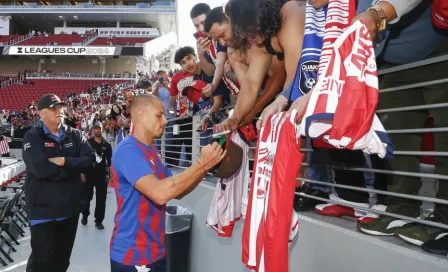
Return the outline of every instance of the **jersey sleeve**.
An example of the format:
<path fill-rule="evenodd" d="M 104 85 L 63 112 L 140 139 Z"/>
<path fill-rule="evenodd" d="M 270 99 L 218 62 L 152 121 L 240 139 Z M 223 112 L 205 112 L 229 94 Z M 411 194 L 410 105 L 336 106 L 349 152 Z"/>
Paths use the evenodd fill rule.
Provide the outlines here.
<path fill-rule="evenodd" d="M 219 43 L 217 43 L 216 47 L 217 53 L 222 52 L 228 53 L 227 52 L 227 47 L 223 46 Z"/>
<path fill-rule="evenodd" d="M 117 172 L 123 176 L 127 182 L 128 182 L 133 186 L 135 186 L 135 183 L 141 178 L 148 175 L 155 174 L 154 170 L 153 170 L 145 156 L 142 150 L 138 146 L 130 144 L 120 147 L 120 148 L 114 156 L 113 161 L 114 168 L 118 170 Z"/>
<path fill-rule="evenodd" d="M 214 64 L 214 63 L 208 52 L 206 54 L 205 52 L 205 57 L 206 59 L 209 63 Z"/>

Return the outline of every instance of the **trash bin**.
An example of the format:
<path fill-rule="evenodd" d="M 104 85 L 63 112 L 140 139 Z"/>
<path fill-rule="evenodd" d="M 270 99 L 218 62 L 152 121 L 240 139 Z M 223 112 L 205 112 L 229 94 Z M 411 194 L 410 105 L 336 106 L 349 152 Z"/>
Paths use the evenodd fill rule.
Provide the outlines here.
<path fill-rule="evenodd" d="M 167 272 L 188 272 L 191 225 L 193 214 L 183 207 L 179 206 L 170 205 L 166 207 L 166 219 L 165 242 L 167 266 Z"/>

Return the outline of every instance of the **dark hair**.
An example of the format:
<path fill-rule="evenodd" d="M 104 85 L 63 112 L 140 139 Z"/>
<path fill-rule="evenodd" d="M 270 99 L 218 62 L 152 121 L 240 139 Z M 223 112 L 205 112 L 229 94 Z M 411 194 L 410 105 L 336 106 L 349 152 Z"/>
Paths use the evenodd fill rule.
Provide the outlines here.
<path fill-rule="evenodd" d="M 223 14 L 223 9 L 220 5 L 220 7 L 216 7 L 214 8 L 208 13 L 206 18 L 204 22 L 204 30 L 205 32 L 209 32 L 213 24 L 217 23 L 220 25 L 225 24 L 223 23 L 228 23 L 228 19 L 224 13 Z"/>
<path fill-rule="evenodd" d="M 199 3 L 194 6 L 193 7 L 190 12 L 190 18 L 192 19 L 197 17 L 203 14 L 207 15 L 210 11 L 211 9 L 209 5 L 205 3 Z"/>
<path fill-rule="evenodd" d="M 177 50 L 175 54 L 174 61 L 177 64 L 179 64 L 182 59 L 189 55 L 192 55 L 196 57 L 196 56 L 195 52 L 193 48 L 189 46 L 184 46 L 186 47 L 181 47 Z"/>
<path fill-rule="evenodd" d="M 112 108 L 110 114 L 112 119 L 115 120 L 116 120 L 118 116 L 122 114 L 123 109 L 122 108 L 119 104 L 116 103 L 112 105 Z M 117 106 L 119 110 L 119 113 L 115 113 L 114 109 L 113 111 L 114 106 Z"/>
<path fill-rule="evenodd" d="M 226 6 L 226 15 L 228 16 L 232 26 L 232 34 L 234 39 L 239 47 L 247 45 L 247 36 L 252 35 L 260 35 L 266 38 L 269 38 L 277 34 L 281 28 L 282 17 L 280 11 L 282 6 L 285 1 L 275 0 L 230 0 Z"/>

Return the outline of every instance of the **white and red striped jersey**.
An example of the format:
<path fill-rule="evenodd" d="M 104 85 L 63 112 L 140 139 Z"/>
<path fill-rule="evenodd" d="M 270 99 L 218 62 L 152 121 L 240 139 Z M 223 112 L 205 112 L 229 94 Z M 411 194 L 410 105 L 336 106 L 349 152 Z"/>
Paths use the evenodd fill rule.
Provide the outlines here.
<path fill-rule="evenodd" d="M 357 21 L 336 39 L 331 50 L 331 55 L 313 90 L 302 121 L 302 134 L 313 139 L 323 139 L 328 146 L 327 147 L 343 149 L 361 150 L 369 154 L 377 154 L 382 158 L 392 156 L 393 146 L 384 128 L 375 113 L 377 107 L 379 94 L 378 85 L 378 75 L 373 45 L 366 27 L 361 21 Z M 314 140 L 313 145 L 323 147 L 318 141 Z"/>
<path fill-rule="evenodd" d="M 206 224 L 217 232 L 219 236 L 231 238 L 235 222 L 246 215 L 248 199 L 248 188 L 250 179 L 249 166 L 249 160 L 248 156 L 249 152 L 249 148 L 246 142 L 242 140 L 238 132 L 234 132 L 231 137 L 230 140 L 243 149 L 243 156 L 240 169 L 231 177 L 226 179 L 220 179 L 216 186 L 214 194 L 207 218 Z"/>
<path fill-rule="evenodd" d="M 5 138 L 1 141 L 0 142 L 0 153 L 1 155 L 6 154 L 10 152 L 9 145 L 10 142 L 12 142 L 11 138 L 7 137 L 3 137 Z"/>
<path fill-rule="evenodd" d="M 238 94 L 240 90 L 240 86 L 238 82 L 233 81 L 230 79 L 225 75 L 224 75 L 222 79 L 228 88 L 234 96 L 238 95 Z M 214 64 L 216 65 L 217 51 L 218 46 L 216 41 L 212 41 L 210 44 L 209 48 L 207 51 L 207 52 L 211 58 Z"/>
<path fill-rule="evenodd" d="M 294 122 L 298 111 L 294 111 L 290 117 L 285 112 L 274 115 L 268 120 L 266 125 L 260 130 L 249 195 L 249 199 L 243 233 L 242 248 L 242 262 L 250 269 L 260 272 L 288 272 L 288 245 L 297 233 L 298 227 L 298 217 L 293 208 L 296 178 L 300 170 L 303 156 L 300 152 L 300 129 Z"/>

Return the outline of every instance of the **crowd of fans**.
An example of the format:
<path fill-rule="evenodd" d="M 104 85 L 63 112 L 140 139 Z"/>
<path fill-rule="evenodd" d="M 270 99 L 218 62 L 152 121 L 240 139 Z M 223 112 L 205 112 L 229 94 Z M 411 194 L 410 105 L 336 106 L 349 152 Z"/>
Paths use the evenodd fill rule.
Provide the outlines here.
<path fill-rule="evenodd" d="M 308 6 L 302 1 L 259 0 L 254 2 L 247 0 L 230 0 L 225 6 L 212 9 L 206 4 L 196 4 L 189 14 L 196 29 L 197 48 L 183 47 L 178 49 L 174 61 L 182 67 L 170 80 L 162 70 L 158 75 L 161 79 L 152 86 L 152 92 L 164 102 L 167 118 L 180 117 L 201 113 L 201 124 L 198 129 L 182 125 L 183 130 L 196 129 L 202 132 L 212 123 L 216 124 L 214 116 L 232 102 L 237 102 L 232 116 L 217 126 L 215 131 L 222 132 L 252 125 L 259 115 L 262 124 L 272 115 L 288 108 L 303 113 L 316 82 L 317 66 L 311 70 L 303 70 L 306 65 L 298 65 L 303 57 L 305 17 L 327 9 L 328 0 L 309 1 Z M 376 5 L 369 1 L 359 0 L 356 6 L 358 19 L 366 24 L 371 40 L 376 44 L 375 49 L 378 68 L 383 68 L 409 63 L 448 53 L 447 32 L 440 23 L 433 23 L 431 9 L 442 12 L 439 1 L 413 1 L 416 5 L 409 5 L 403 1 L 381 1 Z M 388 175 L 345 170 L 348 166 L 397 171 L 419 172 L 420 155 L 396 155 L 394 159 L 383 160 L 375 156 L 365 155 L 360 151 L 321 149 L 313 147 L 309 140 L 306 147 L 314 149 L 308 156 L 309 165 L 306 178 L 321 182 L 330 182 L 362 188 L 373 188 L 394 193 L 417 195 L 421 186 L 420 178 L 407 175 Z M 358 229 L 365 234 L 382 236 L 393 235 L 433 253 L 447 253 L 448 233 L 442 229 L 414 223 L 372 213 L 367 213 L 343 205 L 331 204 L 311 198 L 296 196 L 295 207 L 299 212 L 313 210 L 325 216 L 352 216 L 357 218 Z M 384 211 L 414 218 L 421 218 L 429 221 L 448 224 L 448 206 L 436 203 L 434 209 L 422 211 L 420 201 L 377 194 L 372 207 L 371 193 L 314 184 L 306 183 L 296 190 L 315 197 L 334 200 L 371 209 L 380 212 Z M 378 108 L 383 109 L 447 102 L 446 83 L 380 94 Z M 423 128 L 426 119 L 432 115 L 435 127 L 445 127 L 446 109 L 428 107 L 428 110 L 420 110 L 377 114 L 387 130 Z M 442 62 L 380 76 L 380 88 L 383 89 L 443 78 L 447 63 Z M 400 134 L 389 135 L 397 151 L 421 151 L 423 134 Z M 446 156 L 435 157 L 435 173 L 447 176 L 448 165 Z M 192 141 L 179 139 L 191 137 L 189 133 L 168 139 L 172 145 L 186 145 L 187 155 Z M 445 131 L 435 134 L 435 150 L 447 150 Z M 437 190 L 437 199 L 448 199 L 448 183 L 441 181 Z M 174 124 L 185 125 L 185 120 L 176 120 Z M 179 160 L 178 152 L 168 155 Z"/>

